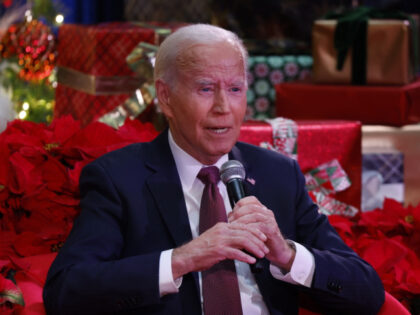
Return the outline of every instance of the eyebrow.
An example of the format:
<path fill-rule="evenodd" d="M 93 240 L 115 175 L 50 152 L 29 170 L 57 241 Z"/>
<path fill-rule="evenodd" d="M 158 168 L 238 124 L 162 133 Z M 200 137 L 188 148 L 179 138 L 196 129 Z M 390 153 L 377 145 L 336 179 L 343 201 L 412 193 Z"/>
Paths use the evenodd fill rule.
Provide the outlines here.
<path fill-rule="evenodd" d="M 208 79 L 198 79 L 194 82 L 198 85 L 210 85 L 215 83 L 214 80 Z"/>
<path fill-rule="evenodd" d="M 231 84 L 235 86 L 240 86 L 245 85 L 245 81 L 243 80 L 238 80 L 240 81 L 235 81 Z"/>
<path fill-rule="evenodd" d="M 215 84 L 215 81 L 210 79 L 198 79 L 194 82 L 198 85 L 210 85 Z M 236 80 L 238 81 L 234 81 L 229 85 L 237 86 L 241 86 L 245 85 L 245 81 L 243 80 Z"/>

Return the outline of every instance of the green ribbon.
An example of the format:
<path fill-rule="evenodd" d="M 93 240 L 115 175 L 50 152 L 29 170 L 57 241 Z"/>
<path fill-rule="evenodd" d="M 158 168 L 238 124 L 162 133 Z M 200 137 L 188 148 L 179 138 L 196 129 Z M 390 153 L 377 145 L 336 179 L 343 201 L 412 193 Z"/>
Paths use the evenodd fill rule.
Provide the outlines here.
<path fill-rule="evenodd" d="M 337 19 L 337 24 L 334 36 L 334 45 L 337 52 L 337 70 L 342 70 L 344 63 L 346 57 L 349 49 L 353 47 L 352 72 L 352 84 L 357 85 L 366 85 L 367 33 L 368 19 L 389 19 L 408 20 L 410 24 L 412 40 L 411 62 L 416 73 L 419 67 L 418 56 L 418 32 L 416 22 L 411 16 L 398 11 L 380 10 L 361 6 L 354 9 L 341 13 L 336 13 L 332 12 L 327 14 L 324 19 Z"/>

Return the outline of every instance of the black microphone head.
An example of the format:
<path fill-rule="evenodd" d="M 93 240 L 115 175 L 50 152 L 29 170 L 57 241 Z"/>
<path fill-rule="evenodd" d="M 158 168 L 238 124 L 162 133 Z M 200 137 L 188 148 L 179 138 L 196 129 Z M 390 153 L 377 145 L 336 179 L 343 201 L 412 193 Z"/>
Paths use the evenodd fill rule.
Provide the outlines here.
<path fill-rule="evenodd" d="M 223 183 L 227 184 L 229 182 L 234 179 L 238 179 L 243 180 L 245 179 L 245 170 L 243 164 L 236 160 L 228 160 L 228 161 L 224 163 L 221 167 L 220 172 L 221 179 Z"/>

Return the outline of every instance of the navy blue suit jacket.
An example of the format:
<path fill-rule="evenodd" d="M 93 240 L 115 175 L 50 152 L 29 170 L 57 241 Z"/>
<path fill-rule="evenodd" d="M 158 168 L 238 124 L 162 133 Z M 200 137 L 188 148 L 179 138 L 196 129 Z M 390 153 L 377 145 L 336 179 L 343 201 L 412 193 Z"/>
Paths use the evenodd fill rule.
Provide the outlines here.
<path fill-rule="evenodd" d="M 131 145 L 103 156 L 84 168 L 80 179 L 81 213 L 76 220 L 72 231 L 49 271 L 44 291 L 44 301 L 48 314 L 171 314 L 200 315 L 201 311 L 197 273 L 191 273 L 184 276 L 179 293 L 159 297 L 159 254 L 164 250 L 177 247 L 192 239 L 185 203 L 179 177 L 173 157 L 168 144 L 168 135 L 165 131 L 152 142 Z M 383 303 L 384 295 L 382 284 L 375 271 L 342 242 L 324 215 L 320 215 L 305 190 L 304 179 L 296 162 L 277 153 L 238 142 L 229 155 L 233 159 L 241 161 L 245 167 L 247 176 L 256 182 L 253 186 L 247 180 L 245 189 L 249 195 L 254 195 L 274 213 L 280 229 L 286 238 L 294 240 L 307 247 L 314 255 L 316 268 L 311 289 L 274 279 L 268 270 L 269 262 L 265 260 L 263 272 L 254 276 L 271 314 L 298 314 L 298 291 L 310 296 L 323 308 L 323 313 L 374 314 Z"/>

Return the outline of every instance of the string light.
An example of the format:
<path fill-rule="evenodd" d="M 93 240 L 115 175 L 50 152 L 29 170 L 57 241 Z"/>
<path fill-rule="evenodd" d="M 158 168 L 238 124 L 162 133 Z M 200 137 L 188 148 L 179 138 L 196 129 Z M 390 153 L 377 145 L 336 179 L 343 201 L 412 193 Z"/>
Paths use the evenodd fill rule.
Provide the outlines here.
<path fill-rule="evenodd" d="M 22 118 L 22 120 L 26 118 L 27 114 L 27 112 L 23 110 L 21 111 L 20 111 L 18 115 L 21 120 Z"/>
<path fill-rule="evenodd" d="M 64 16 L 62 14 L 58 14 L 55 18 L 56 23 L 58 24 L 62 24 L 64 21 Z"/>
<path fill-rule="evenodd" d="M 29 109 L 29 103 L 28 102 L 24 102 L 22 106 L 23 110 L 26 111 Z"/>
<path fill-rule="evenodd" d="M 25 18 L 27 22 L 31 22 L 33 18 L 32 13 L 30 10 L 26 10 L 28 11 L 25 11 Z"/>

